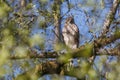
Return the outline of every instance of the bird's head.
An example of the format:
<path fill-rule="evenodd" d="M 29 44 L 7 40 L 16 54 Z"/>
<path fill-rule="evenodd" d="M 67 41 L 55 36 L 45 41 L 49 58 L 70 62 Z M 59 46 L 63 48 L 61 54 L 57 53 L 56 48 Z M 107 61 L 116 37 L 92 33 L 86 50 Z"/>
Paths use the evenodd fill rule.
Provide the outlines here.
<path fill-rule="evenodd" d="M 74 23 L 74 19 L 73 16 L 71 16 L 66 19 L 66 23 L 72 23 L 70 24 Z"/>

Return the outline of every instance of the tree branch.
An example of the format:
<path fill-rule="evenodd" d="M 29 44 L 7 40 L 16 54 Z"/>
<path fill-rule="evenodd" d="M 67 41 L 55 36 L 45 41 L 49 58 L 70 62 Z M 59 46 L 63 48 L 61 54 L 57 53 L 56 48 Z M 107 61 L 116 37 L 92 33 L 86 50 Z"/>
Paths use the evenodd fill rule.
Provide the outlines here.
<path fill-rule="evenodd" d="M 120 0 L 114 0 L 113 3 L 113 5 L 110 11 L 107 16 L 107 17 L 103 26 L 103 30 L 100 37 L 102 37 L 106 36 L 106 35 L 109 30 L 111 24 L 114 18 L 115 14 L 117 10 L 118 5 L 119 7 L 120 1 Z"/>
<path fill-rule="evenodd" d="M 95 48 L 99 48 L 97 49 L 104 47 L 104 46 L 113 42 L 117 40 L 118 39 L 120 39 L 120 35 L 118 34 L 120 34 L 120 30 L 117 31 L 112 35 L 109 37 L 102 37 L 95 40 Z"/>
<path fill-rule="evenodd" d="M 118 5 L 119 7 L 120 1 L 120 0 L 114 0 L 113 3 L 113 5 L 110 11 L 107 16 L 107 17 L 103 26 L 103 30 L 101 34 L 98 39 L 97 39 L 93 42 L 95 42 L 95 46 L 94 44 L 95 48 L 99 48 L 105 46 L 105 45 L 110 43 L 116 40 L 117 39 L 119 39 L 120 37 L 117 33 L 117 35 L 116 34 L 112 36 L 108 37 L 106 37 L 107 32 L 109 32 L 110 26 L 114 18 L 115 14 L 117 10 Z M 120 32 L 116 32 L 118 33 Z"/>
<path fill-rule="evenodd" d="M 35 67 L 26 72 L 22 73 L 22 74 L 17 76 L 14 80 L 22 80 L 20 79 L 29 80 L 27 79 L 31 80 L 35 80 L 36 78 L 36 80 L 40 77 L 46 74 L 57 74 L 61 76 L 63 75 L 67 75 L 79 78 L 80 79 L 84 77 L 85 76 L 83 73 L 83 76 L 81 72 L 81 75 L 75 74 L 78 73 L 78 69 L 80 71 L 81 70 L 79 66 L 78 67 L 74 67 L 69 71 L 66 70 L 65 66 L 62 66 L 64 65 L 60 63 L 53 60 L 51 61 L 47 61 L 47 62 L 36 65 Z M 86 66 L 88 72 L 90 65 L 89 64 Z"/>
<path fill-rule="evenodd" d="M 119 47 L 111 49 L 102 49 L 98 51 L 100 52 L 97 52 L 97 55 L 107 55 L 116 56 L 120 56 L 120 45 Z"/>

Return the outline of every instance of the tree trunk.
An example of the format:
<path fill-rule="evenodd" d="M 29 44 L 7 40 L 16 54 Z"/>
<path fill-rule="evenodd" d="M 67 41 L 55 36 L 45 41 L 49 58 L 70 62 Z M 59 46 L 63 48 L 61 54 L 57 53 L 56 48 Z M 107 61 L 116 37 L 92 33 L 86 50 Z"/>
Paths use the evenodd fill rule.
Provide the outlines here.
<path fill-rule="evenodd" d="M 62 2 L 58 0 L 55 0 L 54 3 L 53 7 L 53 11 L 54 23 L 55 29 L 54 27 L 55 31 L 54 29 L 55 37 L 55 43 L 59 43 L 61 40 L 61 18 L 60 18 L 61 4 Z"/>

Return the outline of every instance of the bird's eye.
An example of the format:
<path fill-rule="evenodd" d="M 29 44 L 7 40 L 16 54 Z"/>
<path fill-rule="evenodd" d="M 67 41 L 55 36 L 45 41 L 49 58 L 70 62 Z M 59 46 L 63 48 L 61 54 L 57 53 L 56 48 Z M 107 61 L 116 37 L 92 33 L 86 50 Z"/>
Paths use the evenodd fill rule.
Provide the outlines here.
<path fill-rule="evenodd" d="M 71 32 L 67 31 L 67 35 L 68 34 Z"/>

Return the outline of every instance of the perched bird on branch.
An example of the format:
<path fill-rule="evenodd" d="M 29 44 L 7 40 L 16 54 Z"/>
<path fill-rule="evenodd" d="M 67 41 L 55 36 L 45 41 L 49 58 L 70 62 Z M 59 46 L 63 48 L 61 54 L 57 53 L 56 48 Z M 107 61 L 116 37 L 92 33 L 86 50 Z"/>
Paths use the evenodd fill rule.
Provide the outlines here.
<path fill-rule="evenodd" d="M 67 18 L 64 26 L 62 30 L 63 39 L 66 46 L 67 46 L 72 49 L 75 49 L 79 47 L 79 30 L 76 24 L 75 24 L 73 16 L 71 16 Z"/>
<path fill-rule="evenodd" d="M 79 30 L 76 24 L 75 24 L 73 16 L 71 16 L 67 18 L 64 26 L 62 30 L 63 39 L 66 46 L 73 50 L 73 49 L 77 49 L 79 46 Z M 66 63 L 66 67 L 67 71 L 69 71 L 73 68 L 74 64 L 73 65 L 74 61 L 73 59 L 69 59 L 67 65 Z"/>

